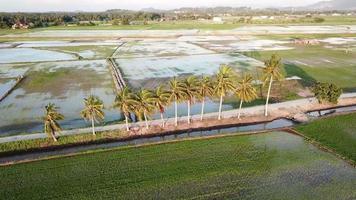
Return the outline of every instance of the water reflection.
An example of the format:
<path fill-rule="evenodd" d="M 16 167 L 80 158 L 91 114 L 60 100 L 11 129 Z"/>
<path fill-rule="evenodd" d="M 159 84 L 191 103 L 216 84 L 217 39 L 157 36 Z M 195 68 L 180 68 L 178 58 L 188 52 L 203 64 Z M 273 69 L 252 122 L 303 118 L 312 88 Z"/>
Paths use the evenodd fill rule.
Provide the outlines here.
<path fill-rule="evenodd" d="M 27 153 L 21 155 L 4 157 L 0 158 L 0 163 L 3 163 L 13 161 L 17 161 L 27 159 L 36 159 L 51 156 L 66 154 L 74 153 L 84 151 L 99 149 L 106 149 L 123 146 L 134 145 L 147 144 L 157 142 L 170 141 L 179 139 L 190 138 L 194 138 L 204 136 L 208 136 L 226 134 L 236 134 L 237 132 L 256 131 L 268 129 L 290 127 L 296 123 L 292 121 L 287 119 L 278 119 L 271 122 L 266 122 L 257 124 L 247 125 L 243 125 L 231 127 L 215 129 L 195 131 L 178 133 L 174 133 L 167 135 L 147 137 L 144 137 L 122 141 L 99 144 L 85 145 L 56 150 Z"/>

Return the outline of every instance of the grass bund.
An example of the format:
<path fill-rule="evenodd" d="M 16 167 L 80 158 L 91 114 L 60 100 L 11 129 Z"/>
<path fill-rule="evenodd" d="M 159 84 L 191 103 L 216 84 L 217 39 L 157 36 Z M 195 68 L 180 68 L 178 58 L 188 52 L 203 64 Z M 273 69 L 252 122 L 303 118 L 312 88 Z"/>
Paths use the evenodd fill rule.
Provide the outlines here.
<path fill-rule="evenodd" d="M 288 199 L 292 196 L 297 199 L 352 199 L 355 195 L 355 183 L 356 173 L 353 167 L 348 165 L 331 154 L 321 151 L 298 136 L 283 132 L 272 132 L 263 134 L 240 136 L 232 136 L 176 142 L 175 143 L 123 148 L 112 150 L 20 164 L 0 168 L 0 174 L 2 178 L 0 196 L 5 199 L 123 199 L 187 199 L 191 198 L 210 199 L 242 198 L 247 199 Z"/>
<path fill-rule="evenodd" d="M 334 116 L 322 119 L 319 119 L 307 124 L 296 127 L 296 130 L 311 139 L 321 144 L 321 145 L 331 149 L 339 154 L 344 157 L 351 160 L 356 164 L 356 112 L 351 114 Z"/>
<path fill-rule="evenodd" d="M 74 145 L 85 144 L 93 142 L 104 142 L 113 139 L 118 139 L 122 138 L 127 137 L 127 133 L 119 131 L 107 131 L 103 132 L 98 132 L 95 136 L 89 133 L 76 135 L 62 136 L 55 142 L 49 138 L 38 139 L 18 141 L 11 142 L 0 144 L 0 155 L 8 155 L 15 154 L 19 152 L 25 152 L 34 151 L 38 150 L 38 151 L 51 148 L 61 147 L 65 148 L 67 146 Z"/>

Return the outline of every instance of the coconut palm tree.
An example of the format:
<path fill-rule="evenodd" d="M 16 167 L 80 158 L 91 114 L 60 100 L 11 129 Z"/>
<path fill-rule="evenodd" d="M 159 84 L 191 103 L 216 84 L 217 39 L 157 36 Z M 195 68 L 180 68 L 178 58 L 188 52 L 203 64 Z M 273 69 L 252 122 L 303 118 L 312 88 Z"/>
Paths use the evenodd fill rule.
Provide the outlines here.
<path fill-rule="evenodd" d="M 257 98 L 257 93 L 252 83 L 253 79 L 251 75 L 248 74 L 243 76 L 242 80 L 239 81 L 236 90 L 236 95 L 240 100 L 240 104 L 238 114 L 238 119 L 240 119 L 241 111 L 242 106 L 243 102 L 250 102 Z"/>
<path fill-rule="evenodd" d="M 191 120 L 190 112 L 191 110 L 191 106 L 195 99 L 198 94 L 198 81 L 196 77 L 195 76 L 191 76 L 187 78 L 183 81 L 184 90 L 185 96 L 184 94 L 185 99 L 187 102 L 188 107 L 187 120 L 188 124 L 190 124 Z"/>
<path fill-rule="evenodd" d="M 64 116 L 58 112 L 59 107 L 56 107 L 55 104 L 51 103 L 50 103 L 45 106 L 45 114 L 43 118 L 44 124 L 44 129 L 46 134 L 50 137 L 56 142 L 57 142 L 56 135 L 55 137 L 56 131 L 61 131 L 61 128 L 57 121 L 59 120 L 63 120 L 64 118 Z"/>
<path fill-rule="evenodd" d="M 84 101 L 85 107 L 81 112 L 81 116 L 86 120 L 91 121 L 92 127 L 92 134 L 95 135 L 95 122 L 98 122 L 103 120 L 104 118 L 104 110 L 103 112 L 104 106 L 103 101 L 97 96 L 91 95 L 87 98 L 84 98 Z"/>
<path fill-rule="evenodd" d="M 157 110 L 159 110 L 161 117 L 162 125 L 160 126 L 164 127 L 165 126 L 164 117 L 165 108 L 169 103 L 170 94 L 169 92 L 165 90 L 163 86 L 160 86 L 155 90 L 154 95 L 156 99 L 155 102 L 155 106 Z"/>
<path fill-rule="evenodd" d="M 138 92 L 136 99 L 137 103 L 135 107 L 136 107 L 136 114 L 137 112 L 138 116 L 142 116 L 143 115 L 145 121 L 146 129 L 150 128 L 149 127 L 148 122 L 148 115 L 152 113 L 154 111 L 155 107 L 156 99 L 153 92 L 149 90 L 145 89 L 142 89 L 142 90 Z"/>
<path fill-rule="evenodd" d="M 282 65 L 281 58 L 280 58 L 275 54 L 273 54 L 269 60 L 265 61 L 265 66 L 263 69 L 263 81 L 265 85 L 268 82 L 269 85 L 267 95 L 265 107 L 265 116 L 268 116 L 268 106 L 272 84 L 274 80 L 280 80 L 282 77 L 282 75 L 280 71 Z"/>
<path fill-rule="evenodd" d="M 178 124 L 178 123 L 177 104 L 183 100 L 185 95 L 184 88 L 184 84 L 180 81 L 174 77 L 169 83 L 170 91 L 170 101 L 174 101 L 175 107 L 175 126 L 179 125 Z"/>
<path fill-rule="evenodd" d="M 124 114 L 125 118 L 126 128 L 128 132 L 129 130 L 129 126 L 128 119 L 131 112 L 134 111 L 134 107 L 137 102 L 135 98 L 135 96 L 128 87 L 124 87 L 121 91 L 119 91 L 117 95 L 114 103 L 114 107 L 118 108 Z"/>
<path fill-rule="evenodd" d="M 221 119 L 221 115 L 223 98 L 230 93 L 230 92 L 235 90 L 234 81 L 235 74 L 234 73 L 231 67 L 227 65 L 221 65 L 218 72 L 216 76 L 215 88 L 214 93 L 220 97 L 219 109 L 219 113 L 218 117 L 219 121 Z"/>
<path fill-rule="evenodd" d="M 201 111 L 201 120 L 203 120 L 205 104 L 205 99 L 208 97 L 212 97 L 214 94 L 214 88 L 213 83 L 211 78 L 205 76 L 204 75 L 200 81 L 199 80 L 198 89 L 198 97 L 202 104 Z"/>

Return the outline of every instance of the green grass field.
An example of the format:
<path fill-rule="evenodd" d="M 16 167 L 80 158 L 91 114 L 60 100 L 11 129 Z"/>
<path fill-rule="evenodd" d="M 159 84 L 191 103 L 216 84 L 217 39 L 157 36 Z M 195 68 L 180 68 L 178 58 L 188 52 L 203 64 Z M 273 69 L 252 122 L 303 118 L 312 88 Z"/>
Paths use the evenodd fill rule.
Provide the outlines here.
<path fill-rule="evenodd" d="M 337 152 L 341 155 L 356 162 L 356 113 L 352 113 L 352 114 L 329 117 L 324 119 L 320 119 L 307 124 L 298 126 L 296 129 L 297 130 L 308 137 L 320 143 L 325 146 L 330 148 Z"/>
<path fill-rule="evenodd" d="M 127 147 L 109 151 L 95 152 L 74 156 L 14 165 L 0 168 L 0 199 L 8 199 L 149 199 L 277 199 L 288 199 L 292 197 L 296 199 L 352 199 L 356 197 L 355 187 L 356 173 L 353 167 L 346 164 L 332 155 L 321 151 L 304 141 L 301 137 L 282 132 L 244 136 L 231 136 L 208 139 L 202 139 L 139 147 Z"/>
<path fill-rule="evenodd" d="M 354 91 L 356 88 L 356 66 L 354 59 L 356 56 L 356 52 L 345 53 L 343 50 L 325 48 L 319 45 L 314 46 L 294 46 L 295 49 L 279 51 L 263 51 L 244 53 L 248 56 L 250 56 L 262 61 L 268 59 L 272 54 L 276 53 L 283 59 L 284 65 L 284 72 L 286 76 L 298 76 L 302 78 L 307 85 L 315 81 L 330 82 L 332 79 L 332 82 L 345 89 L 345 91 Z"/>

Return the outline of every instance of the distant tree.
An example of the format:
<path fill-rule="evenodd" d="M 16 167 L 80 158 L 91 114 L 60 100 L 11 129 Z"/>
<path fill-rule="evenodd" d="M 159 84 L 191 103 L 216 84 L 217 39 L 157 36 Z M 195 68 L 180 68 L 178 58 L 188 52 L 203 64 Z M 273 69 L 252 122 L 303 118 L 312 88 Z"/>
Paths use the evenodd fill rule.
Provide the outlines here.
<path fill-rule="evenodd" d="M 325 19 L 324 18 L 316 17 L 314 18 L 314 22 L 319 23 L 321 23 L 325 21 Z"/>
<path fill-rule="evenodd" d="M 127 17 L 123 17 L 121 20 L 121 25 L 130 25 L 130 21 Z"/>
<path fill-rule="evenodd" d="M 112 25 L 120 25 L 121 21 L 117 19 L 115 19 L 112 21 Z"/>

